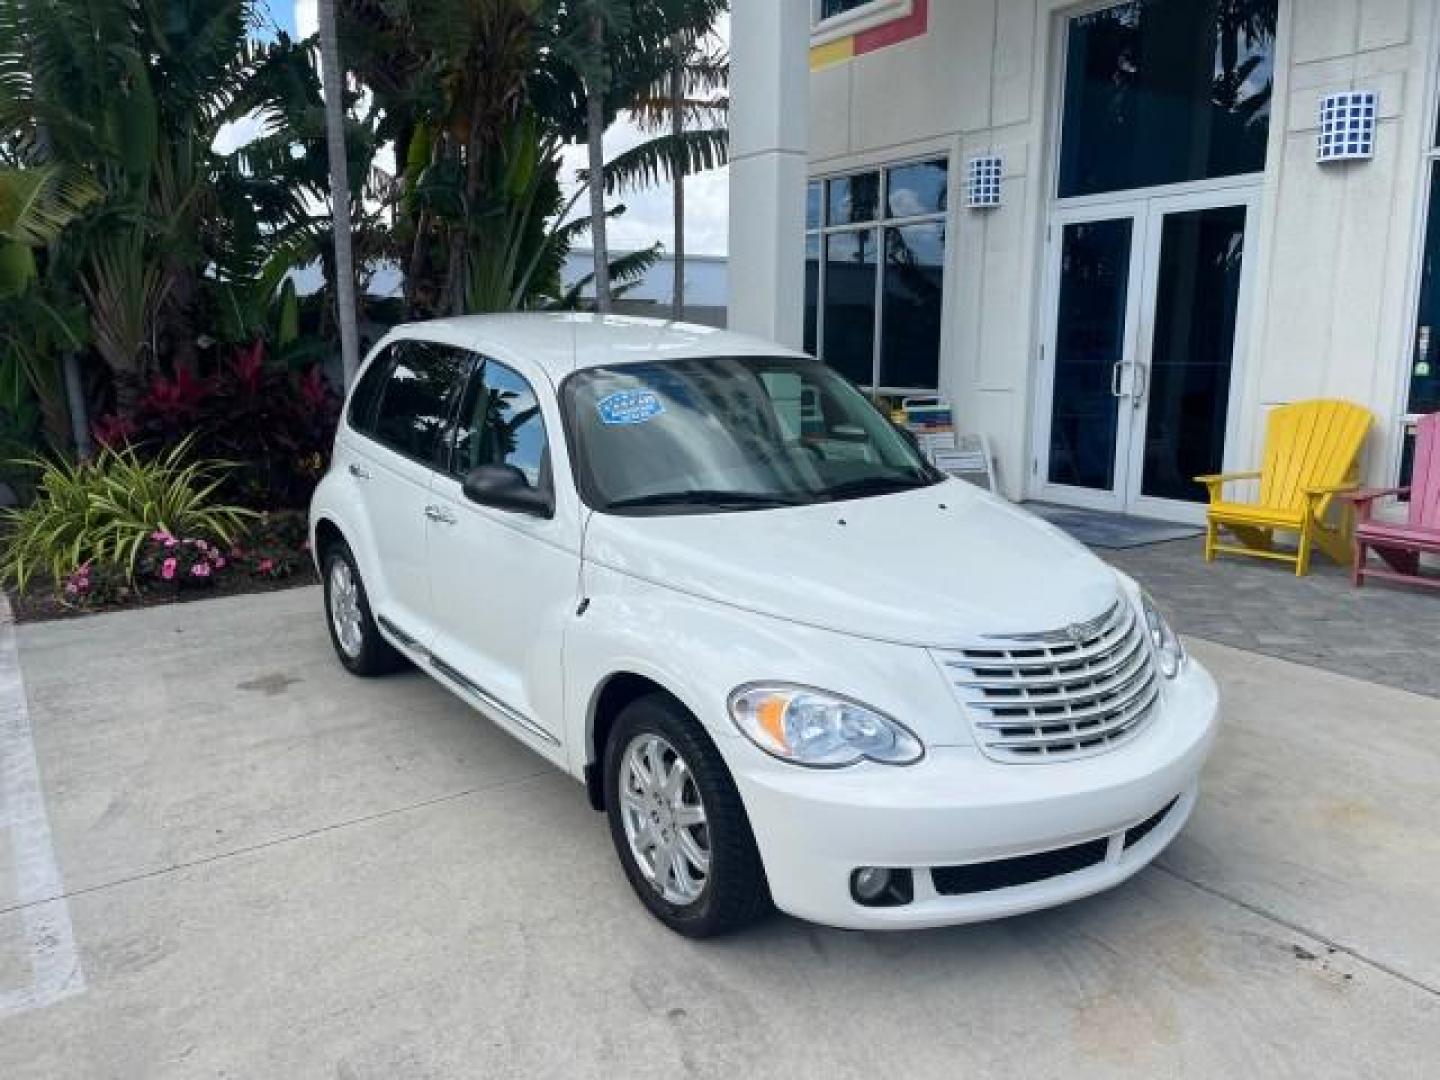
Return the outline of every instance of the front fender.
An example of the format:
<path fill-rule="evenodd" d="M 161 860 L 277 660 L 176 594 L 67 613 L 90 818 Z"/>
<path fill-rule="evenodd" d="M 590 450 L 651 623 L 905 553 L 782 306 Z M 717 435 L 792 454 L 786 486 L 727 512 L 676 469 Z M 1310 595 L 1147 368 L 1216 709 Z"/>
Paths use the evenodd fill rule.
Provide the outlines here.
<path fill-rule="evenodd" d="M 585 569 L 586 613 L 571 623 L 565 649 L 567 740 L 572 771 L 577 775 L 599 754 L 592 741 L 598 692 L 611 676 L 623 672 L 643 676 L 672 693 L 699 721 L 716 742 L 743 738 L 728 716 L 728 696 L 739 685 L 759 681 L 791 682 L 828 690 L 871 705 L 905 724 L 929 745 L 969 745 L 973 739 L 942 676 L 925 650 L 822 630 L 692 596 L 588 563 Z"/>

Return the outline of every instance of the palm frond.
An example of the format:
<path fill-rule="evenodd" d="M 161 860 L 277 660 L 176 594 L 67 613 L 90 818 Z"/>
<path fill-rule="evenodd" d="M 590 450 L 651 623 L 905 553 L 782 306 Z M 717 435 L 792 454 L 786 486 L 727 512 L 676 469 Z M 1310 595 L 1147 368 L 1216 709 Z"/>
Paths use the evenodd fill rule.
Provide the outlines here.
<path fill-rule="evenodd" d="M 678 139 L 673 135 L 660 135 L 617 156 L 605 166 L 604 185 L 607 195 L 642 189 L 664 181 L 673 181 L 678 163 L 681 176 L 688 176 L 723 166 L 728 160 L 728 129 L 710 129 L 683 132 Z M 588 182 L 588 176 L 582 173 L 581 179 Z"/>
<path fill-rule="evenodd" d="M 59 165 L 49 165 L 29 169 L 0 170 L 0 238 L 31 247 L 42 247 L 54 241 L 69 224 L 101 196 L 100 187 L 84 173 Z"/>

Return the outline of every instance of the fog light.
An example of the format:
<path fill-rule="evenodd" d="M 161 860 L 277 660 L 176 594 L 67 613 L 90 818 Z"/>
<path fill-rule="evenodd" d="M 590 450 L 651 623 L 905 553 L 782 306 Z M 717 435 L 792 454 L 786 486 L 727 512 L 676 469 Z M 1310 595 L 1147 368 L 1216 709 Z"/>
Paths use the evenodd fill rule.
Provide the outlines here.
<path fill-rule="evenodd" d="M 913 901 L 913 878 L 910 869 L 893 869 L 878 867 L 861 867 L 851 874 L 851 890 L 853 899 L 864 907 L 892 907 L 905 905 Z"/>
<path fill-rule="evenodd" d="M 864 867 L 854 873 L 853 888 L 856 899 L 863 903 L 872 904 L 884 894 L 890 885 L 892 875 L 890 869 L 877 867 Z"/>

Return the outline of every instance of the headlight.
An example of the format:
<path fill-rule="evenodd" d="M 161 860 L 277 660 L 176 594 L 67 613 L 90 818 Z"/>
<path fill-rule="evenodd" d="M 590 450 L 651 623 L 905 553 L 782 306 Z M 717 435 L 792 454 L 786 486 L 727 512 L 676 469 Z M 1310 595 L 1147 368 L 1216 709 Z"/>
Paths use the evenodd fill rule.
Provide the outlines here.
<path fill-rule="evenodd" d="M 1182 643 L 1147 593 L 1141 593 L 1141 603 L 1148 633 L 1155 650 L 1158 664 L 1163 675 L 1168 679 L 1175 679 L 1183 668 L 1186 658 L 1186 654 Z"/>
<path fill-rule="evenodd" d="M 908 765 L 923 757 L 923 746 L 917 738 L 901 724 L 864 705 L 821 691 L 790 685 L 754 684 L 740 687 L 730 695 L 729 708 L 732 719 L 741 732 L 764 751 L 783 760 L 811 767 L 843 767 L 867 760 L 885 764 Z"/>

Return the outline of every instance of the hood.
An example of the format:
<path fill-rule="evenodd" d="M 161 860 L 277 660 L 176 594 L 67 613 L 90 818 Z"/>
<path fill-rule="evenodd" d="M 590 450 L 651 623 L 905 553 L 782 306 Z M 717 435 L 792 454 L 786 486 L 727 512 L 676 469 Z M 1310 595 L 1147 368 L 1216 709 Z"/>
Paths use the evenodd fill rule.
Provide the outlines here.
<path fill-rule="evenodd" d="M 745 512 L 642 516 L 592 515 L 586 534 L 585 560 L 694 596 L 825 629 L 897 643 L 937 648 L 972 647 L 982 636 L 1048 631 L 1093 618 L 1113 604 L 1120 591 L 1116 575 L 1087 549 L 1051 525 L 963 481 L 951 480 L 932 487 L 853 501 Z"/>

